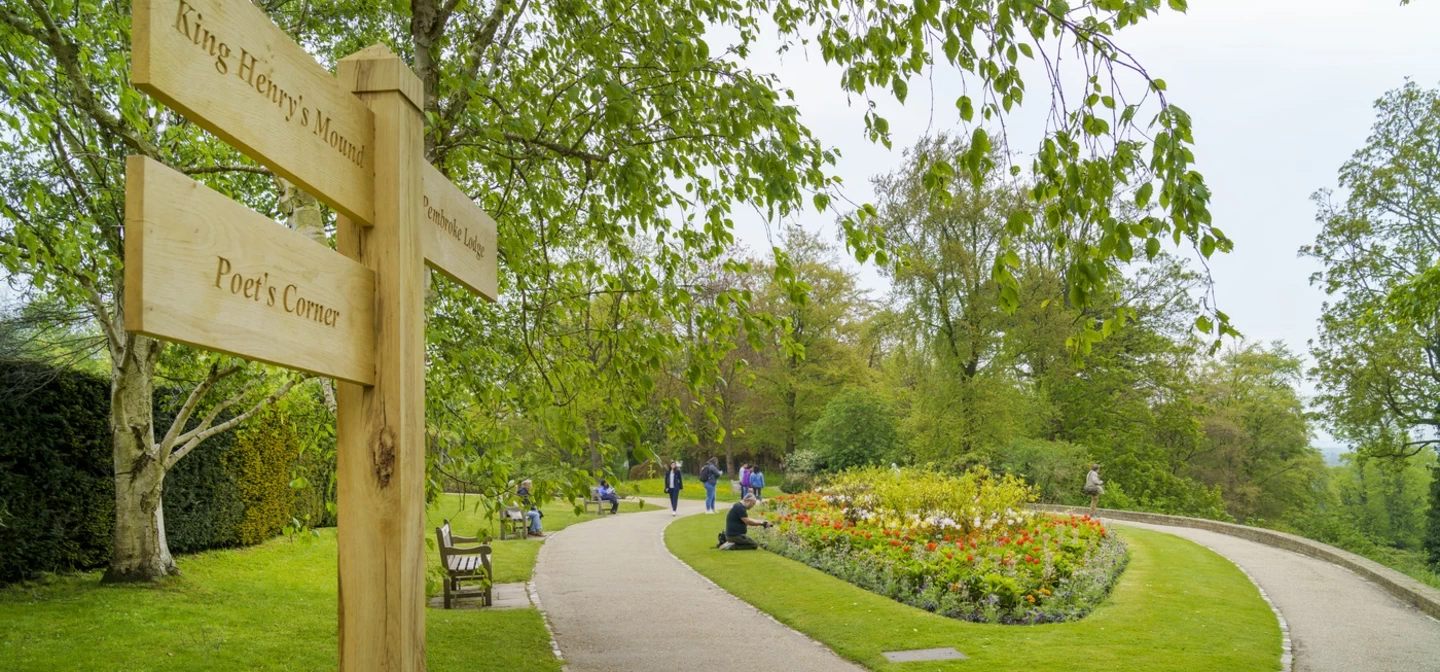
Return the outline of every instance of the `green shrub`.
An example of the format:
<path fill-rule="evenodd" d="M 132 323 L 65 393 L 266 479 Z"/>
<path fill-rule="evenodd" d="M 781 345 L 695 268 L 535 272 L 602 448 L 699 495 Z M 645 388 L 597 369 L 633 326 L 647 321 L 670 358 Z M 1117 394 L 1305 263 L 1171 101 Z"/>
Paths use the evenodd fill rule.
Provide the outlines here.
<path fill-rule="evenodd" d="M 102 565 L 110 560 L 114 521 L 114 493 L 112 455 L 108 421 L 110 381 L 98 376 L 28 364 L 11 364 L 0 368 L 0 389 L 7 392 L 0 400 L 0 512 L 5 512 L 0 531 L 0 583 L 14 582 L 41 572 L 59 572 Z"/>
<path fill-rule="evenodd" d="M 782 492 L 790 494 L 796 494 L 810 490 L 814 484 L 814 478 L 806 474 L 792 474 L 786 476 L 779 487 Z"/>
<path fill-rule="evenodd" d="M 1428 512 L 1426 533 L 1423 545 L 1430 563 L 1440 572 L 1440 464 L 1432 467 L 1432 477 L 1429 498 L 1430 507 Z"/>
<path fill-rule="evenodd" d="M 43 572 L 66 572 L 104 566 L 111 558 L 115 514 L 112 446 L 109 425 L 109 381 L 105 377 L 29 364 L 10 364 L 0 368 L 0 389 L 10 393 L 0 398 L 0 584 L 22 580 Z M 329 421 L 329 415 L 306 414 L 303 403 L 284 403 L 243 425 L 244 441 L 237 442 L 236 432 L 223 432 L 209 438 L 182 459 L 167 474 L 162 496 L 167 543 L 174 554 L 262 541 L 278 533 L 293 517 L 315 526 L 334 524 L 334 450 L 310 450 L 301 455 L 294 417 L 315 427 Z M 189 390 L 159 389 L 155 393 L 154 424 L 157 432 L 166 431 Z"/>
<path fill-rule="evenodd" d="M 885 456 L 892 454 L 898 440 L 893 412 L 881 398 L 863 389 L 850 389 L 838 395 L 828 403 L 820 417 L 807 428 L 807 437 L 813 446 L 823 457 L 825 468 L 830 471 L 841 471 L 852 468 L 879 464 Z"/>
<path fill-rule="evenodd" d="M 292 468 L 299 454 L 295 433 L 284 414 L 273 407 L 256 414 L 237 433 L 234 447 L 226 454 L 225 463 L 237 488 L 237 495 L 243 506 L 243 515 L 236 531 L 236 541 L 243 545 L 256 544 L 279 534 L 293 515 L 294 492 L 290 486 Z"/>
<path fill-rule="evenodd" d="M 631 467 L 628 473 L 628 481 L 641 480 L 658 478 L 662 476 L 664 471 L 657 462 L 647 461 L 635 465 Z"/>

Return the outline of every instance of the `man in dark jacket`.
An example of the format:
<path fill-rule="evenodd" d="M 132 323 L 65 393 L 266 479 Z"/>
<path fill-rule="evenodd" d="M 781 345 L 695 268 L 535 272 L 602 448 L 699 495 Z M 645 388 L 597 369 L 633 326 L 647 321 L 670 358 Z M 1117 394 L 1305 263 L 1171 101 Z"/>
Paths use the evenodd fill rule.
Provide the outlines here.
<path fill-rule="evenodd" d="M 715 513 L 716 503 L 716 489 L 721 473 L 717 466 L 717 458 L 711 457 L 702 468 L 700 475 L 700 479 L 706 491 L 706 513 L 711 514 Z"/>
<path fill-rule="evenodd" d="M 728 512 L 727 517 L 723 543 L 719 544 L 720 550 L 754 550 L 758 548 L 758 544 L 748 536 L 748 527 L 757 526 L 767 528 L 772 524 L 767 521 L 748 517 L 748 510 L 754 507 L 759 501 L 752 495 L 747 495 L 740 502 L 736 502 Z"/>

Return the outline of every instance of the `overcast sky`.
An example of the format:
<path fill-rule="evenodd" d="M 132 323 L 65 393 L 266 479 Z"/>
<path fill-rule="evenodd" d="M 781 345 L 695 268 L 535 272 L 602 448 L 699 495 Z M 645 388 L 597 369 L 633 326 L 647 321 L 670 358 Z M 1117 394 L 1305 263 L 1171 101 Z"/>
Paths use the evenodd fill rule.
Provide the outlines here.
<path fill-rule="evenodd" d="M 1235 251 L 1211 261 L 1219 304 L 1248 339 L 1266 341 L 1281 340 L 1301 354 L 1314 334 L 1324 294 L 1307 283 L 1317 264 L 1297 257 L 1298 247 L 1312 241 L 1317 230 L 1310 194 L 1334 184 L 1338 168 L 1365 140 L 1373 120 L 1373 100 L 1411 78 L 1426 88 L 1440 83 L 1440 2 L 1423 0 L 1402 8 L 1396 0 L 1191 0 L 1188 14 L 1169 12 L 1118 34 L 1117 41 L 1140 60 L 1152 75 L 1166 79 L 1170 100 L 1193 115 L 1198 167 L 1211 187 L 1213 223 L 1235 241 Z M 850 198 L 863 203 L 873 199 L 867 178 L 900 165 L 900 150 L 925 133 L 960 128 L 953 102 L 960 89 L 960 78 L 939 68 L 931 79 L 911 81 L 908 105 L 881 105 L 894 133 L 894 152 L 869 143 L 863 135 L 862 106 L 839 92 L 839 69 L 824 67 L 817 55 L 792 52 L 781 58 L 767 52 L 749 61 L 754 70 L 774 73 L 795 92 L 804 120 L 826 144 L 842 150 L 839 170 Z M 1026 151 L 1037 145 L 1048 100 L 1036 94 L 1046 88 L 1037 71 L 1029 74 L 1029 106 L 1008 123 L 1012 150 Z M 770 249 L 767 229 L 759 217 L 736 212 L 740 239 L 758 253 Z M 863 283 L 881 297 L 887 285 L 873 268 L 860 268 Z M 835 233 L 833 218 L 811 214 L 801 218 L 804 227 Z M 1335 442 L 1322 434 L 1316 444 L 1327 446 Z"/>

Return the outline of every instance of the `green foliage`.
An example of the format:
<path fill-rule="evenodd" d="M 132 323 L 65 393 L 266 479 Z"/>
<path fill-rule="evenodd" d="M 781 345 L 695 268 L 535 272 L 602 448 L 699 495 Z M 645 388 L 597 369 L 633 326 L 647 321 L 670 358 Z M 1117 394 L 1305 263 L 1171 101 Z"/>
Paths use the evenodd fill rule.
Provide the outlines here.
<path fill-rule="evenodd" d="M 293 516 L 293 491 L 290 485 L 292 466 L 298 457 L 296 435 L 286 415 L 271 407 L 252 417 L 245 426 L 237 431 L 234 446 L 225 456 L 225 463 L 236 486 L 237 495 L 244 508 L 244 513 L 236 529 L 236 542 L 242 545 L 253 545 L 279 534 Z"/>
<path fill-rule="evenodd" d="M 104 377 L 28 364 L 0 366 L 0 390 L 21 379 L 32 388 L 27 394 L 0 396 L 0 511 L 7 512 L 0 525 L 0 583 L 13 582 L 39 572 L 65 572 L 99 567 L 110 560 L 114 522 L 114 487 L 109 425 L 110 385 Z M 168 472 L 162 493 L 169 546 L 173 553 L 189 553 L 219 547 L 257 543 L 277 534 L 290 520 L 311 515 L 316 525 L 334 521 L 314 514 L 315 508 L 333 511 L 333 493 L 310 487 L 291 489 L 289 474 L 298 466 L 295 437 L 286 414 L 273 409 L 245 427 L 238 442 L 235 432 L 222 432 L 205 441 Z M 180 389 L 160 389 L 156 394 L 154 413 L 158 422 L 168 423 L 186 396 Z M 333 479 L 333 461 L 313 464 L 304 467 L 317 473 L 320 483 Z"/>
<path fill-rule="evenodd" d="M 1339 438 L 1393 455 L 1407 455 L 1439 445 L 1440 416 L 1431 400 L 1440 397 L 1440 361 L 1430 355 L 1440 349 L 1440 313 L 1436 313 L 1435 267 L 1440 258 L 1434 223 L 1440 215 L 1440 160 L 1432 150 L 1440 141 L 1440 91 L 1426 90 L 1412 82 L 1387 93 L 1375 103 L 1377 117 L 1367 141 L 1339 170 L 1339 185 L 1346 193 L 1345 201 L 1336 203 L 1328 190 L 1314 194 L 1321 230 L 1313 244 L 1302 248 L 1301 253 L 1320 262 L 1324 269 L 1310 279 L 1330 296 L 1323 309 L 1319 336 L 1312 345 L 1319 401 L 1332 432 Z"/>
<path fill-rule="evenodd" d="M 1436 567 L 1436 571 L 1440 573 L 1440 465 L 1435 465 L 1432 469 L 1429 498 L 1429 508 L 1423 546 L 1430 564 Z"/>
<path fill-rule="evenodd" d="M 784 475 L 785 477 L 780 483 L 779 488 L 781 492 L 789 494 L 796 494 L 808 491 L 814 487 L 815 483 L 815 478 L 808 473 L 792 473 Z"/>
<path fill-rule="evenodd" d="M 628 480 L 656 479 L 661 477 L 664 471 L 657 462 L 648 461 L 635 465 L 630 468 L 628 475 Z"/>
<path fill-rule="evenodd" d="M 97 376 L 29 364 L 6 364 L 0 367 L 0 390 L 9 390 L 20 380 L 45 382 L 22 397 L 7 393 L 0 397 L 0 510 L 5 515 L 0 528 L 0 583 L 14 582 L 40 572 L 59 572 L 100 565 L 109 560 L 114 522 L 114 491 L 108 434 L 108 381 Z"/>
<path fill-rule="evenodd" d="M 824 469 L 824 456 L 817 450 L 813 448 L 803 448 L 791 453 L 786 460 L 785 464 L 787 473 L 794 474 L 815 474 Z"/>
<path fill-rule="evenodd" d="M 999 452 L 994 463 L 998 471 L 1019 476 L 1035 488 L 1039 501 L 1049 503 L 1063 503 L 1078 502 L 1083 498 L 1078 485 L 1082 483 L 1092 461 L 1085 447 L 1062 442 L 1023 438 L 1012 441 Z"/>
<path fill-rule="evenodd" d="M 239 527 L 245 516 L 245 502 L 241 499 L 238 485 L 227 465 L 228 457 L 235 443 L 233 430 L 214 436 L 196 448 L 183 460 L 168 472 L 162 495 L 168 545 L 173 553 L 191 553 L 213 548 L 237 545 Z M 173 416 L 173 409 L 167 413 L 162 406 L 155 416 L 162 420 Z"/>
<path fill-rule="evenodd" d="M 807 429 L 807 437 L 812 447 L 822 455 L 825 469 L 835 471 L 876 464 L 893 455 L 898 442 L 893 413 L 885 401 L 869 391 L 857 388 L 845 391 L 832 399 L 818 419 Z"/>

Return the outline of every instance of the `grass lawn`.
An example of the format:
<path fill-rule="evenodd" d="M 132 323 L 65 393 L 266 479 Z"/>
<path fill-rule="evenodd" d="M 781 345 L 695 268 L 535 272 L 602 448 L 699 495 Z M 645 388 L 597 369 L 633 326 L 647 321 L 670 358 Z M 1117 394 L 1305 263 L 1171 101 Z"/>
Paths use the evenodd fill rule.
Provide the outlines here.
<path fill-rule="evenodd" d="M 0 668 L 8 671 L 289 670 L 334 670 L 337 664 L 336 542 L 333 529 L 325 529 L 316 537 L 296 541 L 280 538 L 255 547 L 201 553 L 176 558 L 184 576 L 155 587 L 99 585 L 100 571 L 61 577 L 43 585 L 13 586 L 0 591 Z M 538 609 L 487 612 L 426 610 L 429 670 L 474 670 L 482 660 L 486 669 L 544 672 L 559 671 Z"/>
<path fill-rule="evenodd" d="M 55 578 L 47 582 L 0 588 L 0 671 L 293 670 L 334 670 L 337 664 L 336 531 L 323 528 L 314 536 L 275 539 L 256 547 L 205 552 L 176 558 L 184 576 L 157 586 L 100 586 L 100 571 Z M 428 666 L 431 671 L 481 669 L 520 672 L 559 671 L 539 610 L 471 611 L 429 609 L 426 613 Z M 541 541 L 495 541 L 493 559 L 498 582 L 528 581 Z M 475 499 L 446 495 L 428 511 L 427 537 L 444 517 L 464 536 L 486 528 L 483 513 L 474 509 Z M 567 504 L 557 502 L 545 508 L 545 530 L 556 530 L 595 516 L 577 516 Z M 622 512 L 639 510 L 637 503 L 624 502 Z M 438 563 L 438 552 L 431 550 L 427 562 Z"/>
<path fill-rule="evenodd" d="M 844 657 L 874 669 L 1077 671 L 1129 670 L 1202 672 L 1278 670 L 1282 641 L 1277 620 L 1252 583 L 1230 561 L 1190 541 L 1162 533 L 1126 528 L 1120 530 L 1131 550 L 1131 563 L 1108 601 L 1080 622 L 1034 626 L 975 624 L 942 617 L 871 593 L 797 562 L 765 552 L 721 552 L 713 549 L 719 522 L 712 517 L 693 516 L 673 522 L 664 534 L 668 548 L 686 563 L 738 597 L 826 645 Z M 885 651 L 951 646 L 970 657 L 969 661 L 891 664 L 881 654 Z"/>

